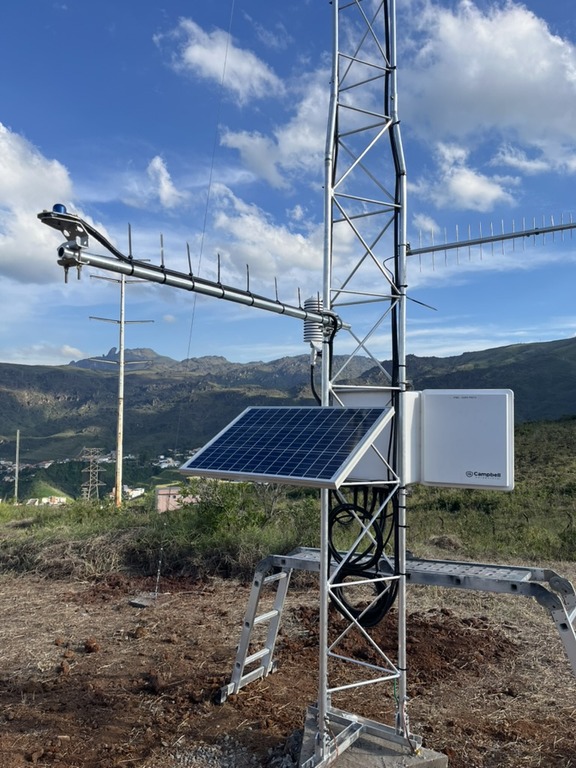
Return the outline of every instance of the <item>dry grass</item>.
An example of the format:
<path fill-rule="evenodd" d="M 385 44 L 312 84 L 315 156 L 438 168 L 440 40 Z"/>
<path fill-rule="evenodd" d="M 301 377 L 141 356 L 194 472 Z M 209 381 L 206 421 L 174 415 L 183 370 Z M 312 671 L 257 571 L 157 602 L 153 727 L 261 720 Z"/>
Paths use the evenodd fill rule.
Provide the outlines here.
<path fill-rule="evenodd" d="M 317 589 L 291 588 L 278 651 L 279 673 L 249 687 L 220 708 L 211 701 L 212 692 L 229 678 L 250 586 L 217 578 L 185 584 L 161 580 L 161 598 L 143 611 L 129 607 L 129 596 L 154 585 L 117 576 L 102 580 L 45 578 L 5 574 L 0 577 L 0 658 L 1 708 L 0 767 L 26 765 L 40 749 L 62 768 L 102 768 L 109 765 L 161 765 L 165 768 L 184 764 L 169 755 L 193 754 L 198 742 L 219 743 L 226 734 L 258 753 L 258 765 L 266 765 L 266 751 L 302 726 L 305 707 L 313 701 L 317 648 L 313 643 Z M 451 768 L 573 768 L 576 764 L 573 735 L 576 731 L 576 685 L 557 632 L 547 612 L 532 600 L 520 597 L 411 586 L 408 591 L 410 619 L 407 632 L 424 629 L 419 650 L 426 650 L 427 625 L 448 645 L 464 640 L 470 644 L 470 655 L 461 655 L 456 666 L 446 657 L 442 674 L 417 683 L 412 672 L 422 661 L 409 655 L 410 714 L 413 731 L 423 736 L 427 746 L 448 753 Z M 370 691 L 364 704 L 375 714 L 383 712 L 381 694 Z M 571 579 L 576 579 L 576 565 L 556 562 L 549 567 Z M 490 655 L 488 648 L 501 649 L 501 655 Z M 53 747 L 61 735 L 69 737 Z"/>

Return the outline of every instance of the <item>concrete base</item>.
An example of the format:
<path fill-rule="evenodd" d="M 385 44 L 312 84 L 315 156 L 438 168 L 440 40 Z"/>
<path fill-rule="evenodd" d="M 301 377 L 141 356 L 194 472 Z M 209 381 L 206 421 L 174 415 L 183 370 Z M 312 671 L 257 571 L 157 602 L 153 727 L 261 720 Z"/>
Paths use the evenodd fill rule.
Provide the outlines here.
<path fill-rule="evenodd" d="M 408 746 L 399 744 L 380 735 L 376 736 L 363 732 L 348 748 L 328 763 L 336 768 L 448 768 L 448 759 L 446 755 L 428 749 L 420 748 L 415 752 Z M 314 756 L 315 740 L 317 732 L 316 721 L 313 711 L 308 711 L 306 719 L 299 764 L 301 766 Z"/>

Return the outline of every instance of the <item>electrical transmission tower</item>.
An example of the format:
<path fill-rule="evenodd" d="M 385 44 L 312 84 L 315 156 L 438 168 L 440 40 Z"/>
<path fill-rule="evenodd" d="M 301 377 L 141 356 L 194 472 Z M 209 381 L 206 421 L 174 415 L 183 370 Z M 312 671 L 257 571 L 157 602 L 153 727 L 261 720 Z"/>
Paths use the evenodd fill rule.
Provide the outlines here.
<path fill-rule="evenodd" d="M 88 465 L 81 472 L 88 474 L 88 479 L 81 485 L 82 494 L 82 498 L 86 500 L 99 499 L 99 488 L 105 484 L 100 480 L 100 476 L 102 469 L 99 461 L 101 457 L 101 451 L 97 448 L 83 448 L 80 459 Z"/>

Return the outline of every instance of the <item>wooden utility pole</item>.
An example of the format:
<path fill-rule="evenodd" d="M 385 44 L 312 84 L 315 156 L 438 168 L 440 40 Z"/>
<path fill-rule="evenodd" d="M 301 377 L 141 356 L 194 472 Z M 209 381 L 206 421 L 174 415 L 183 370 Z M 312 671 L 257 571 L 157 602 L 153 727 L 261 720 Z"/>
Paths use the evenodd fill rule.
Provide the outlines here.
<path fill-rule="evenodd" d="M 15 475 L 14 498 L 14 503 L 18 505 L 19 481 L 19 475 L 20 453 L 20 430 L 17 430 L 16 435 L 16 444 L 15 467 Z"/>
<path fill-rule="evenodd" d="M 120 283 L 120 307 L 118 320 L 91 316 L 91 319 L 119 324 L 119 346 L 117 363 L 119 367 L 118 384 L 116 447 L 115 481 L 114 494 L 114 502 L 117 509 L 122 505 L 123 472 L 123 439 L 124 405 L 125 357 L 125 326 L 127 322 L 134 323 L 145 323 L 154 321 L 148 320 L 125 321 L 125 287 L 127 282 L 139 282 L 127 280 L 123 273 L 118 280 L 99 276 L 98 279 Z"/>

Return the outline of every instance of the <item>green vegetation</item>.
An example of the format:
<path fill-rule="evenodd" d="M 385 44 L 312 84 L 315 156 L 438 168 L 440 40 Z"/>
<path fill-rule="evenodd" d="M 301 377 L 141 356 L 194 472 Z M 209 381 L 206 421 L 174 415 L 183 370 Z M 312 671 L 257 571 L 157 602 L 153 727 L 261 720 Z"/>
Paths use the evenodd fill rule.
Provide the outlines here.
<path fill-rule="evenodd" d="M 146 571 L 154 570 L 160 548 L 165 566 L 173 571 L 206 572 L 250 577 L 258 561 L 272 552 L 287 552 L 299 545 L 319 546 L 319 511 L 317 493 L 305 490 L 288 492 L 279 486 L 242 483 L 230 483 L 195 478 L 185 489 L 186 495 L 196 498 L 198 502 L 184 506 L 179 510 L 155 516 L 152 525 L 142 531 L 130 552 L 130 561 Z"/>
<path fill-rule="evenodd" d="M 319 546 L 319 507 L 318 492 L 269 484 L 229 483 L 197 478 L 182 487 L 182 495 L 194 499 L 179 510 L 160 514 L 154 511 L 153 491 L 117 511 L 109 502 L 72 502 L 61 507 L 35 507 L 0 504 L 0 566 L 5 569 L 32 570 L 52 575 L 89 577 L 120 569 L 155 576 L 160 562 L 163 575 L 216 573 L 250 578 L 257 561 L 271 553 L 285 553 L 297 546 Z M 408 546 L 415 554 L 439 556 L 449 559 L 472 559 L 506 561 L 576 560 L 576 418 L 559 421 L 523 424 L 516 429 L 516 488 L 512 493 L 419 487 L 412 487 L 408 507 Z"/>
<path fill-rule="evenodd" d="M 459 489 L 441 489 L 418 486 L 413 489 L 409 504 L 409 545 L 417 552 L 430 543 L 439 542 L 442 546 L 459 549 L 462 556 L 511 560 L 517 558 L 537 560 L 548 559 L 576 559 L 576 418 L 553 422 L 528 423 L 516 427 L 516 488 L 512 493 Z"/>
<path fill-rule="evenodd" d="M 149 575 L 156 574 L 159 562 L 165 575 L 211 573 L 249 577 L 258 561 L 272 552 L 286 552 L 300 545 L 317 546 L 319 532 L 318 493 L 281 489 L 276 486 L 195 479 L 183 488 L 183 493 L 197 500 L 175 511 L 159 514 L 154 509 L 152 493 L 117 510 L 111 503 L 78 501 L 55 507 L 33 507 L 0 504 L 0 526 L 3 534 L 0 543 L 0 564 L 5 569 L 38 571 L 47 575 L 86 577 L 122 569 Z"/>
<path fill-rule="evenodd" d="M 18 500 L 25 501 L 31 498 L 40 498 L 48 496 L 64 496 L 72 499 L 81 497 L 82 486 L 88 479 L 86 462 L 76 461 L 70 461 L 63 463 L 55 463 L 47 468 L 25 468 L 20 471 Z M 161 483 L 179 483 L 183 478 L 177 470 L 161 470 L 150 462 L 144 463 L 137 460 L 125 460 L 123 466 L 123 484 L 132 487 L 142 487 L 150 489 Z M 102 499 L 113 491 L 115 480 L 115 465 L 111 463 L 100 464 L 99 480 L 101 484 L 99 494 Z M 0 481 L 0 498 L 10 502 L 14 496 L 14 483 L 12 477 L 12 482 Z"/>

